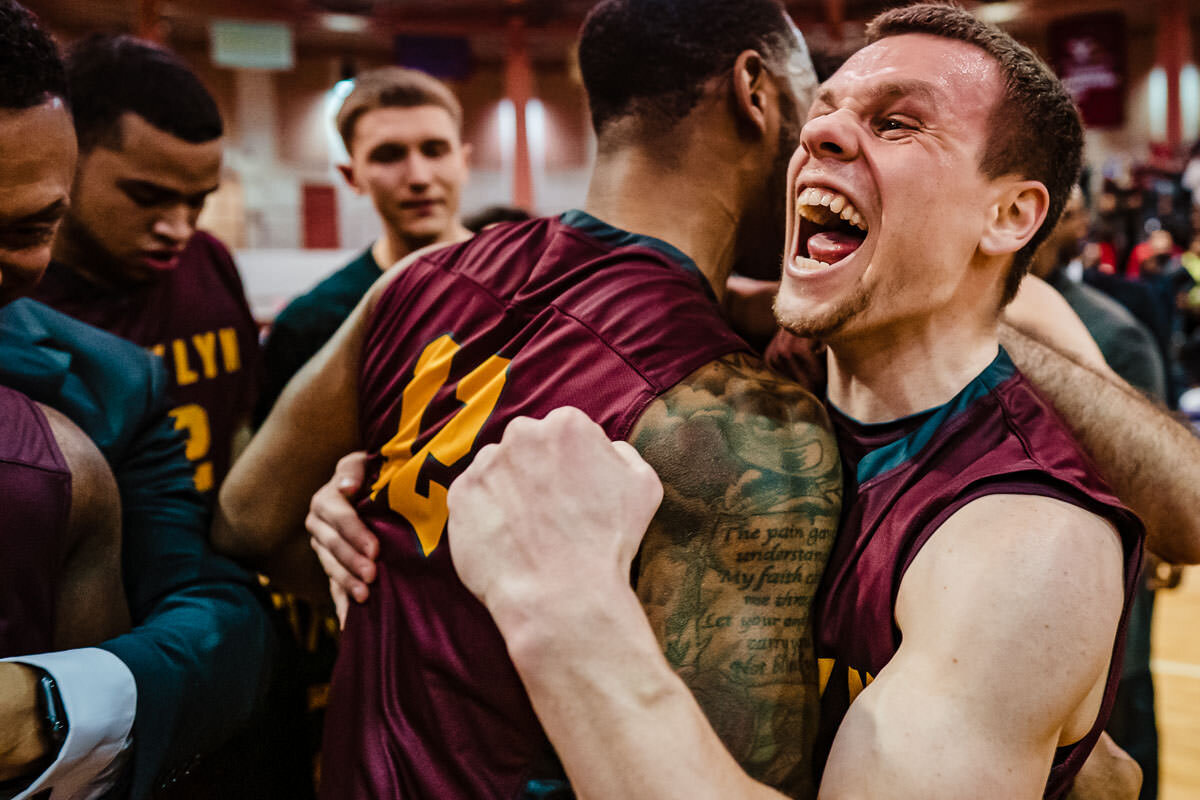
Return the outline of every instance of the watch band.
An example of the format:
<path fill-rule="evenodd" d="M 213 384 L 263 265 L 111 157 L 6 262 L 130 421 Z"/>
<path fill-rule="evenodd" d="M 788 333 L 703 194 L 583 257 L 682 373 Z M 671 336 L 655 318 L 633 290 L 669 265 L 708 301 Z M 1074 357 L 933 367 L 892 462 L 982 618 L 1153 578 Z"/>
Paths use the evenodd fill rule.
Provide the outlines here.
<path fill-rule="evenodd" d="M 54 745 L 54 755 L 56 755 L 66 738 L 68 730 L 68 720 L 61 696 L 54 678 L 47 672 L 39 669 L 40 675 L 37 686 L 39 711 L 42 719 L 43 732 Z"/>

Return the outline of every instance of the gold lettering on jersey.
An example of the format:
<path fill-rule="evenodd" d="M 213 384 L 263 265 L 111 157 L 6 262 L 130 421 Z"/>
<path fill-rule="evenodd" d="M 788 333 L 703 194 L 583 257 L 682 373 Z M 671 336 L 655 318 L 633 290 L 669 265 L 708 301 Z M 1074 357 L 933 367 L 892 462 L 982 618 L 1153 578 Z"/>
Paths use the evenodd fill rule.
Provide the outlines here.
<path fill-rule="evenodd" d="M 213 487 L 213 467 L 211 461 L 205 461 L 211 446 L 211 434 L 208 416 L 204 408 L 196 404 L 186 404 L 168 411 L 173 420 L 175 429 L 185 431 L 187 435 L 185 454 L 189 461 L 197 462 L 193 478 L 197 491 L 207 491 Z"/>
<path fill-rule="evenodd" d="M 470 452 L 481 429 L 495 408 L 506 381 L 510 359 L 492 355 L 460 381 L 454 394 L 463 406 L 417 453 L 413 450 L 426 409 L 449 379 L 451 364 L 460 347 L 448 334 L 428 345 L 417 360 L 412 379 L 403 391 L 401 414 L 396 435 L 380 450 L 385 460 L 378 479 L 372 487 L 372 499 L 386 486 L 389 507 L 405 518 L 414 529 L 424 555 L 432 553 L 440 543 L 448 516 L 446 502 L 447 488 L 431 480 L 427 481 L 427 495 L 418 491 L 419 474 L 430 457 L 447 467 L 456 463 Z"/>
<path fill-rule="evenodd" d="M 201 379 L 215 379 L 221 374 L 230 374 L 240 371 L 241 365 L 240 351 L 237 330 L 231 327 L 201 332 L 148 347 L 149 352 L 165 359 L 167 346 L 171 351 L 171 364 L 174 368 L 176 385 L 187 386 Z"/>
<path fill-rule="evenodd" d="M 202 380 L 212 380 L 223 374 L 237 373 L 241 367 L 237 330 L 233 326 L 216 330 L 204 331 L 151 346 L 146 349 L 166 361 L 168 347 L 171 355 L 167 367 L 173 370 L 176 386 L 188 386 Z M 194 482 L 199 491 L 208 491 L 214 487 L 214 470 L 212 462 L 208 459 L 211 446 L 211 431 L 208 416 L 204 408 L 196 404 L 182 405 L 171 411 L 177 429 L 187 432 L 186 455 L 195 465 Z"/>
<path fill-rule="evenodd" d="M 189 385 L 199 380 L 199 374 L 192 369 L 189 363 L 188 352 L 184 340 L 177 339 L 172 341 L 172 347 L 176 377 L 176 385 L 181 386 Z"/>
<path fill-rule="evenodd" d="M 853 703 L 860 693 L 873 682 L 874 676 L 868 671 L 851 668 L 845 668 L 845 677 L 848 694 L 849 702 Z M 823 696 L 836 668 L 836 658 L 818 658 L 819 676 L 819 693 Z"/>
<path fill-rule="evenodd" d="M 231 373 L 239 371 L 241 366 L 237 332 L 233 327 L 221 328 L 218 333 L 226 373 Z"/>
<path fill-rule="evenodd" d="M 819 693 L 823 695 L 835 665 L 836 660 L 832 658 L 818 658 L 819 676 Z"/>
<path fill-rule="evenodd" d="M 216 355 L 216 336 L 214 332 L 210 331 L 194 335 L 191 338 L 195 349 L 200 356 L 204 377 L 208 379 L 216 378 L 218 371 Z"/>

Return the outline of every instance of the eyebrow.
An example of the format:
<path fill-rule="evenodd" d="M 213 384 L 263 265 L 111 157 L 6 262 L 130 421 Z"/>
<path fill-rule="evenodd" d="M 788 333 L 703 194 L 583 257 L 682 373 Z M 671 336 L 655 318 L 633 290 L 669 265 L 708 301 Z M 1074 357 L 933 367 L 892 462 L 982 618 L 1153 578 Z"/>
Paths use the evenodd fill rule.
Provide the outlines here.
<path fill-rule="evenodd" d="M 903 97 L 914 96 L 929 103 L 938 100 L 939 93 L 928 81 L 914 80 L 885 82 L 869 87 L 866 96 L 868 101 L 872 103 L 898 99 Z M 832 106 L 836 105 L 835 100 L 835 94 L 828 88 L 822 88 L 819 93 L 817 99 L 821 103 Z"/>
<path fill-rule="evenodd" d="M 4 222 L 12 224 L 33 224 L 57 222 L 67 211 L 70 202 L 65 198 L 59 198 L 42 208 L 32 213 L 10 218 L 3 218 Z"/>
<path fill-rule="evenodd" d="M 116 182 L 122 190 L 139 190 L 146 191 L 160 195 L 164 201 L 185 201 L 194 198 L 208 195 L 216 191 L 220 186 L 215 185 L 190 194 L 185 194 L 175 189 L 149 181 L 138 179 L 127 179 Z"/>

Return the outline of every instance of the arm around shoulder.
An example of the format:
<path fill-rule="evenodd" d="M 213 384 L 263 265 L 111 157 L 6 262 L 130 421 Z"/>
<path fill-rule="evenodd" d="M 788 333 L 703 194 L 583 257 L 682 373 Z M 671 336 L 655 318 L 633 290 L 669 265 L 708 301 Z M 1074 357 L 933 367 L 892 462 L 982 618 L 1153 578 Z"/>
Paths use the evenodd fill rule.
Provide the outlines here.
<path fill-rule="evenodd" d="M 1097 371 L 1071 358 L 1050 345 L 1012 326 L 1002 326 L 1002 342 L 1021 371 L 1046 395 L 1095 462 L 1098 469 L 1120 499 L 1145 522 L 1148 548 L 1171 563 L 1200 563 L 1200 461 L 1200 437 L 1109 371 Z"/>

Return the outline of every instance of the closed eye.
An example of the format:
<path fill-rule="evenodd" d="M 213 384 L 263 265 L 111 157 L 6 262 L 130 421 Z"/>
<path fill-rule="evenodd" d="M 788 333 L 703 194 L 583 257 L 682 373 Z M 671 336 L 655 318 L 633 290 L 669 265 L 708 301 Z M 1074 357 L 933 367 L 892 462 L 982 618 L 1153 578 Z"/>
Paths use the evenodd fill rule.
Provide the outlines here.
<path fill-rule="evenodd" d="M 919 130 L 921 126 L 917 121 L 905 117 L 887 116 L 878 119 L 875 123 L 875 128 L 876 132 L 882 135 L 887 134 L 893 134 L 890 138 L 897 138 L 893 135 L 899 133 L 901 134 Z"/>

